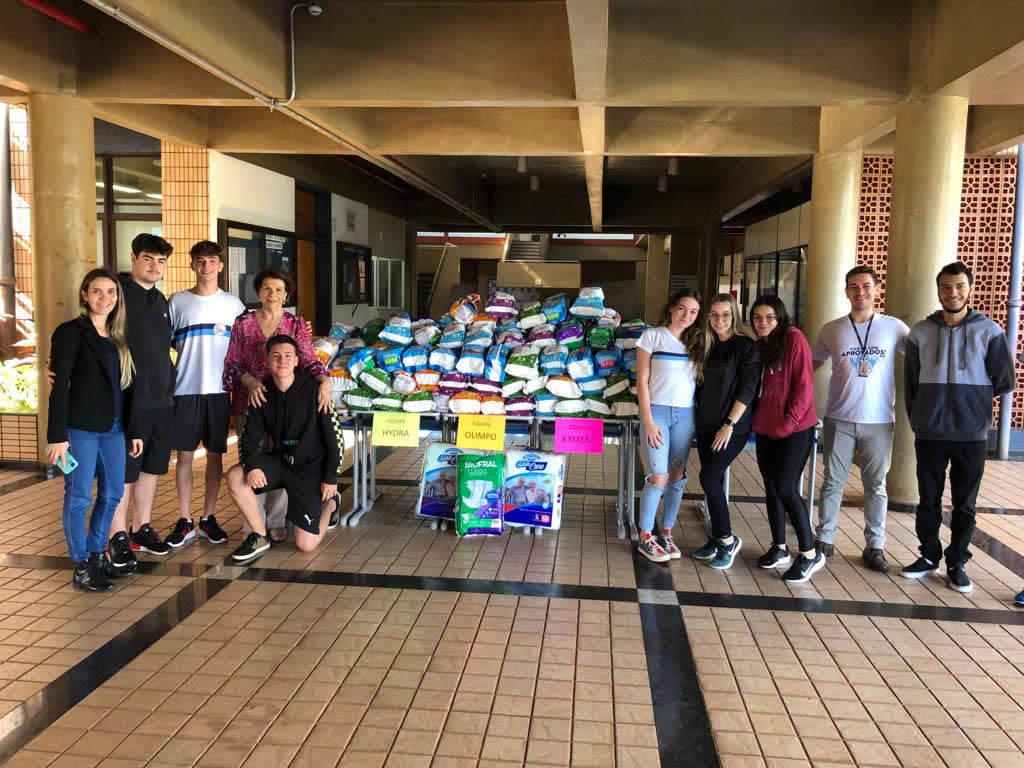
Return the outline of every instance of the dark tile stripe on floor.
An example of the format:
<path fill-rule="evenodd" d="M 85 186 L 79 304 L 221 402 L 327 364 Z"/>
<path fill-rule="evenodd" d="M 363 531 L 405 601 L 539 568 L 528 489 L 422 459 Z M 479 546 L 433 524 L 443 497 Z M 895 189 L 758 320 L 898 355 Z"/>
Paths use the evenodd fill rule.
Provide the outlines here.
<path fill-rule="evenodd" d="M 654 603 L 642 603 L 639 607 L 644 641 L 660 760 L 662 768 L 718 768 L 720 764 L 681 611 L 678 606 Z M 655 591 L 672 590 L 674 584 L 668 567 L 652 563 L 633 550 L 635 576 L 638 589 Z"/>
<path fill-rule="evenodd" d="M 185 587 L 46 686 L 0 720 L 0 761 L 4 761 L 123 668 L 230 583 L 229 580 L 200 578 Z"/>

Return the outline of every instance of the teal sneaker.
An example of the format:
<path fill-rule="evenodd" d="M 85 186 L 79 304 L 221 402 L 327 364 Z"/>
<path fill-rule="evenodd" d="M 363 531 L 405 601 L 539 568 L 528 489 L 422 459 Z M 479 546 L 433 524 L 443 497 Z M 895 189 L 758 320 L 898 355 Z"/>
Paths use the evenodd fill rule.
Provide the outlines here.
<path fill-rule="evenodd" d="M 692 552 L 692 557 L 699 560 L 710 560 L 715 557 L 719 543 L 716 539 L 711 538 L 702 546 Z"/>
<path fill-rule="evenodd" d="M 742 541 L 739 537 L 734 535 L 731 543 L 727 545 L 718 541 L 716 553 L 714 557 L 709 564 L 711 568 L 725 570 L 731 567 L 736 556 L 742 548 Z"/>

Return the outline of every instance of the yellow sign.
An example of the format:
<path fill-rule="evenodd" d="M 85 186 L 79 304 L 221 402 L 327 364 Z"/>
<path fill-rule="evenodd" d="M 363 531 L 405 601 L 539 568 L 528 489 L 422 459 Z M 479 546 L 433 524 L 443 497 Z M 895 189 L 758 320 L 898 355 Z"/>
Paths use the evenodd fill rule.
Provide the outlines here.
<path fill-rule="evenodd" d="M 416 413 L 394 412 L 375 412 L 373 415 L 371 441 L 373 446 L 415 447 L 419 445 L 420 414 Z"/>
<path fill-rule="evenodd" d="M 456 445 L 460 448 L 472 448 L 486 450 L 503 451 L 506 420 L 505 416 L 466 414 L 460 414 L 458 420 Z"/>

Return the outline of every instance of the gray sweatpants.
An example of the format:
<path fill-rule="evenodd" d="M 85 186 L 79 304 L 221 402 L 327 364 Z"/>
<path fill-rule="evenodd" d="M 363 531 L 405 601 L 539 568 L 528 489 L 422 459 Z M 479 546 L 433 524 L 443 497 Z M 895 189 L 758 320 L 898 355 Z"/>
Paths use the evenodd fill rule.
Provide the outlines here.
<path fill-rule="evenodd" d="M 890 466 L 894 424 L 864 424 L 825 418 L 823 431 L 824 463 L 824 481 L 822 486 L 816 540 L 830 544 L 834 543 L 838 514 L 851 465 L 855 463 L 860 468 L 864 492 L 865 540 L 868 548 L 884 549 L 887 503 L 886 476 Z"/>

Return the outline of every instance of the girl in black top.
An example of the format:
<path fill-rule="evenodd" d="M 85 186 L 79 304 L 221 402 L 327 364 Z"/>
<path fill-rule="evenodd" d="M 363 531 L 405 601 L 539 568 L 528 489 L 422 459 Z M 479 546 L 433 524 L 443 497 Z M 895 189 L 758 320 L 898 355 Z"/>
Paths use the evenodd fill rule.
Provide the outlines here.
<path fill-rule="evenodd" d="M 63 511 L 63 525 L 69 552 L 75 563 L 73 585 L 89 591 L 104 591 L 114 586 L 109 579 L 118 574 L 106 555 L 107 533 L 113 513 L 123 494 L 126 450 L 123 422 L 123 391 L 130 386 L 134 367 L 125 336 L 125 316 L 122 290 L 114 275 L 103 269 L 94 269 L 86 275 L 79 290 L 80 316 L 55 328 L 51 342 L 51 365 L 55 379 L 50 393 L 47 432 L 49 461 L 64 470 L 69 466 L 69 454 L 78 462 L 78 467 L 66 472 Z M 86 517 L 94 479 L 98 480 L 96 498 L 86 532 Z M 141 454 L 142 440 L 132 440 L 132 455 Z"/>
<path fill-rule="evenodd" d="M 731 566 L 742 545 L 742 540 L 732 533 L 729 512 L 724 490 L 725 472 L 747 442 L 751 429 L 751 407 L 759 389 L 762 363 L 756 343 L 742 323 L 735 299 L 730 294 L 718 294 L 711 299 L 707 319 L 707 334 L 710 340 L 704 364 L 704 379 L 697 396 L 695 428 L 701 465 L 700 477 L 712 526 L 712 539 L 692 553 L 696 559 L 708 560 L 711 567 L 724 570 Z"/>

